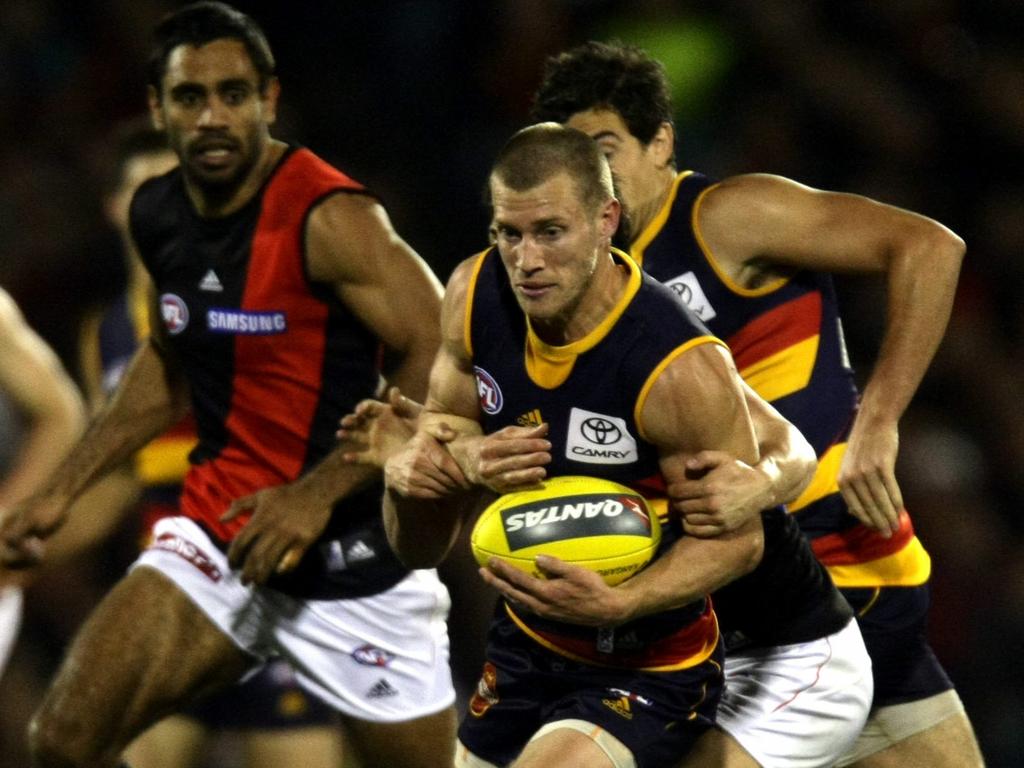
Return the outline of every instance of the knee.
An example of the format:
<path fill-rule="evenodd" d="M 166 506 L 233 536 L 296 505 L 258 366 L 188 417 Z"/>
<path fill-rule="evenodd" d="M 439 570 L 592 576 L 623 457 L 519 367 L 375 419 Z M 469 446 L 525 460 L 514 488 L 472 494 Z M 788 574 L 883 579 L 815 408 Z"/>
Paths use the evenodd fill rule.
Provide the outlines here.
<path fill-rule="evenodd" d="M 44 703 L 43 707 L 35 713 L 29 724 L 27 733 L 29 749 L 34 768 L 99 768 L 108 764 L 103 760 L 95 738 L 95 734 L 81 724 L 62 716 Z"/>

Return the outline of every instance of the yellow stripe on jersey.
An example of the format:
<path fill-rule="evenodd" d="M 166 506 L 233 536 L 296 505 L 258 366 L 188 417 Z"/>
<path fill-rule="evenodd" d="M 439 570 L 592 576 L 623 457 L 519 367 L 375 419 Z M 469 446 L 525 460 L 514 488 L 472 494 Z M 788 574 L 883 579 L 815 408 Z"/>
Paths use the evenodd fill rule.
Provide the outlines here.
<path fill-rule="evenodd" d="M 197 442 L 193 435 L 161 437 L 147 445 L 136 454 L 135 465 L 137 476 L 144 485 L 157 485 L 180 484 L 189 469 L 188 454 Z"/>
<path fill-rule="evenodd" d="M 854 564 L 825 566 L 837 587 L 844 588 L 862 588 L 883 586 L 898 587 L 908 587 L 919 586 L 928 581 L 931 571 L 931 558 L 916 535 L 903 549 L 890 555 L 870 561 Z"/>
<path fill-rule="evenodd" d="M 704 238 L 702 231 L 699 225 L 699 211 L 707 194 L 721 184 L 713 184 L 700 193 L 694 203 L 691 215 L 691 227 L 696 241 L 707 262 L 724 285 L 735 294 L 746 297 L 757 297 L 766 295 L 782 287 L 789 281 L 788 277 L 779 278 L 756 288 L 747 288 L 734 281 L 729 273 L 718 262 Z"/>
<path fill-rule="evenodd" d="M 839 491 L 837 480 L 840 466 L 846 451 L 847 443 L 834 444 L 819 458 L 817 468 L 809 485 L 795 500 L 787 504 L 787 508 L 790 513 L 794 513 L 820 499 Z"/>
<path fill-rule="evenodd" d="M 630 247 L 630 255 L 638 264 L 642 265 L 645 249 L 661 230 L 671 214 L 681 182 L 688 176 L 693 174 L 693 171 L 685 171 L 678 174 L 673 182 L 668 196 L 661 208 L 644 230 L 636 239 Z"/>
<path fill-rule="evenodd" d="M 798 391 L 806 387 L 810 381 L 817 355 L 819 336 L 815 335 L 764 358 L 740 371 L 741 377 L 764 399 L 771 402 Z"/>
<path fill-rule="evenodd" d="M 535 334 L 527 318 L 527 339 L 525 357 L 526 370 L 532 382 L 543 389 L 553 389 L 561 385 L 568 378 L 579 355 L 588 351 L 604 339 L 620 318 L 641 287 L 642 274 L 638 266 L 623 252 L 613 248 L 612 253 L 616 261 L 629 271 L 627 287 L 607 316 L 587 335 L 569 344 L 559 346 L 547 344 Z"/>
<path fill-rule="evenodd" d="M 485 261 L 485 257 L 490 250 L 486 250 L 479 254 L 475 263 L 470 277 L 465 300 L 465 306 L 463 323 L 464 345 L 468 356 L 471 360 L 473 353 L 471 332 L 472 322 L 472 312 L 476 286 L 479 274 Z"/>

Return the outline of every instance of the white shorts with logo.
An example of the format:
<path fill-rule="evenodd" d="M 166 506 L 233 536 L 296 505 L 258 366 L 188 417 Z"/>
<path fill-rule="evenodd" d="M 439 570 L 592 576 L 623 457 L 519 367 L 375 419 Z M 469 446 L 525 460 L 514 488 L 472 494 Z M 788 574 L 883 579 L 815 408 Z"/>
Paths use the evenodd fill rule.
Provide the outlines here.
<path fill-rule="evenodd" d="M 23 594 L 20 587 L 9 586 L 0 588 L 0 676 L 2 676 L 10 654 L 15 644 L 20 626 L 22 613 Z"/>
<path fill-rule="evenodd" d="M 131 567 L 152 567 L 171 579 L 211 620 L 243 650 L 261 659 L 279 655 L 294 667 L 299 684 L 345 715 L 374 722 L 397 722 L 432 714 L 451 705 L 455 697 L 449 666 L 449 645 L 446 622 L 450 602 L 448 592 L 433 570 L 416 570 L 390 589 L 368 597 L 333 600 L 298 599 L 267 588 L 241 583 L 238 573 L 231 570 L 226 557 L 196 523 L 182 516 L 159 520 L 151 537 L 163 543 L 146 549 Z"/>
<path fill-rule="evenodd" d="M 725 688 L 717 713 L 717 725 L 733 737 L 765 768 L 814 768 L 834 765 L 856 740 L 869 714 L 873 692 L 871 663 L 856 621 L 851 621 L 845 628 L 834 634 L 811 642 L 764 648 L 741 649 L 725 655 Z"/>

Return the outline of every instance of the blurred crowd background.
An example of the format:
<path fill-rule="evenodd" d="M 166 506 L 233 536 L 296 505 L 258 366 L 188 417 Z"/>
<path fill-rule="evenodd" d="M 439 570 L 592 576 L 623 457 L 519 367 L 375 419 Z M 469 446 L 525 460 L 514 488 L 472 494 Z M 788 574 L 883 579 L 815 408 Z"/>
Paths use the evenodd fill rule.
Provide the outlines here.
<path fill-rule="evenodd" d="M 276 136 L 305 144 L 370 187 L 383 198 L 398 229 L 444 281 L 456 263 L 485 245 L 487 218 L 480 197 L 489 163 L 505 138 L 524 124 L 545 57 L 587 39 L 621 40 L 643 46 L 665 62 L 675 89 L 679 165 L 719 177 L 746 171 L 777 172 L 813 186 L 857 192 L 937 218 L 965 238 L 969 248 L 947 337 L 901 428 L 900 480 L 919 534 L 934 557 L 931 641 L 960 690 L 990 766 L 1024 766 L 1024 471 L 1024 11 L 1021 0 L 625 0 L 338 0 L 334 2 L 237 2 L 263 25 L 277 57 L 284 95 Z M 144 110 L 144 61 L 153 24 L 176 3 L 165 0 L 0 0 L 0 284 L 16 297 L 31 323 L 57 350 L 74 375 L 80 318 L 121 291 L 125 272 L 119 246 L 101 214 L 114 131 Z M 37 582 L 28 594 L 26 622 L 13 663 L 0 682 L 0 768 L 24 768 L 21 729 L 73 630 L 129 562 L 135 542 L 116 540 Z M 862 380 L 870 371 L 885 315 L 884 284 L 876 280 L 845 278 L 838 283 L 852 358 Z M 475 629 L 480 619 L 457 598 L 452 617 L 456 670 L 472 685 L 476 671 Z M 0 403 L 0 467 L 17 434 L 18 415 Z M 228 753 L 211 756 L 210 768 L 232 766 Z"/>

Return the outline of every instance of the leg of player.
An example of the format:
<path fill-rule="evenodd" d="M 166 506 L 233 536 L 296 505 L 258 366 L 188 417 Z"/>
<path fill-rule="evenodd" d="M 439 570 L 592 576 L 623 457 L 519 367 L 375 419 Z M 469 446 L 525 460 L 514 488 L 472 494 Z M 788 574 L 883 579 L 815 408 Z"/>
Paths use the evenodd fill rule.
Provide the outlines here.
<path fill-rule="evenodd" d="M 163 575 L 145 566 L 131 570 L 100 604 L 80 630 L 30 727 L 30 745 L 37 768 L 105 768 L 116 765 L 123 748 L 150 724 L 198 694 L 224 686 L 236 680 L 254 661 L 213 625 L 195 604 Z"/>
<path fill-rule="evenodd" d="M 170 716 L 160 721 L 148 729 L 138 738 L 133 741 L 124 752 L 124 756 L 131 768 L 190 768 L 196 765 L 202 755 L 208 734 L 204 726 L 191 718 L 180 716 Z"/>
<path fill-rule="evenodd" d="M 718 768 L 760 768 L 760 764 L 730 735 L 716 728 L 709 731 L 700 737 L 695 746 L 684 762 L 680 764 L 678 768 L 707 768 L 711 766 Z"/>
<path fill-rule="evenodd" d="M 456 709 L 452 705 L 436 713 L 413 720 L 393 723 L 381 723 L 345 718 L 345 731 L 359 759 L 367 766 L 377 765 L 398 768 L 450 768 L 454 749 L 453 736 L 457 723 Z"/>
<path fill-rule="evenodd" d="M 875 713 L 865 729 L 865 735 L 874 734 L 879 738 L 873 741 L 881 750 L 848 764 L 858 768 L 983 768 L 984 762 L 971 724 L 961 708 L 927 729 L 897 740 L 893 737 L 906 720 L 905 714 L 900 713 L 901 708 L 939 703 L 960 706 L 955 691 L 949 691 L 924 701 L 882 708 Z M 947 701 L 955 697 L 955 703 Z"/>
<path fill-rule="evenodd" d="M 245 735 L 244 746 L 246 768 L 279 768 L 283 766 L 300 766 L 304 768 L 342 768 L 351 764 L 343 759 L 344 751 L 342 734 L 338 728 L 326 726 L 309 726 L 309 727 L 274 730 L 255 730 Z"/>
<path fill-rule="evenodd" d="M 591 768 L 634 768 L 636 764 L 632 754 L 623 744 L 598 726 L 592 726 L 592 733 L 586 733 L 571 727 L 557 727 L 557 723 L 553 723 L 554 727 L 550 727 L 530 741 L 513 764 L 511 768 L 575 768 L 582 765 Z"/>

